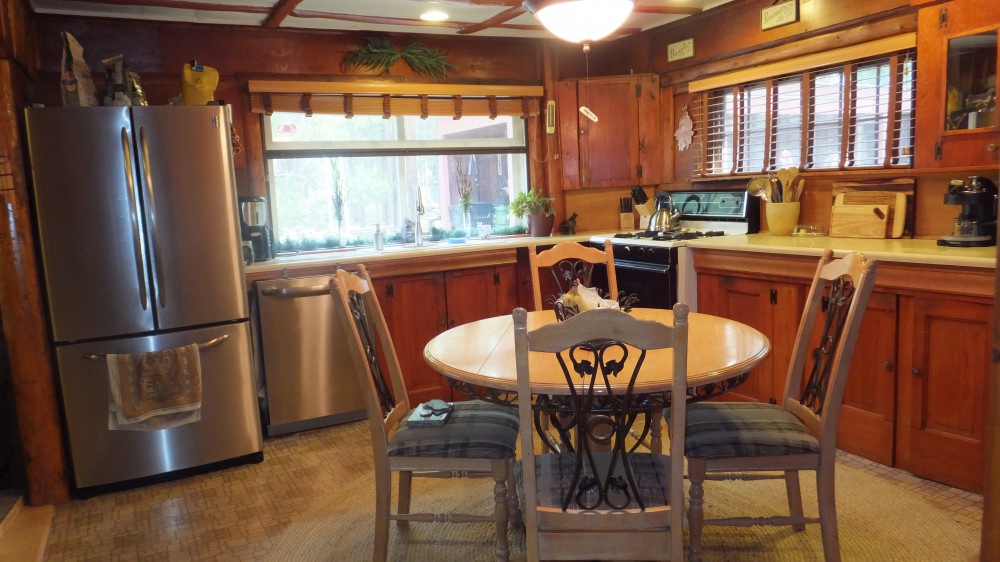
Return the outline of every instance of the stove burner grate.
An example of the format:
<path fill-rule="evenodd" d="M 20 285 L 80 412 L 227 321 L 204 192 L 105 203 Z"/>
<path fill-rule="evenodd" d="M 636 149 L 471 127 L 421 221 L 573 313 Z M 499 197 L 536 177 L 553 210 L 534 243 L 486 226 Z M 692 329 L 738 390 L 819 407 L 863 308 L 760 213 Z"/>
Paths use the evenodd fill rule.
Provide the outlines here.
<path fill-rule="evenodd" d="M 648 239 L 656 241 L 666 241 L 687 240 L 708 237 L 720 236 L 725 235 L 725 231 L 694 231 L 680 229 L 682 230 L 650 232 L 652 231 L 642 231 L 630 233 L 619 233 L 614 235 L 615 238 L 642 239 Z"/>

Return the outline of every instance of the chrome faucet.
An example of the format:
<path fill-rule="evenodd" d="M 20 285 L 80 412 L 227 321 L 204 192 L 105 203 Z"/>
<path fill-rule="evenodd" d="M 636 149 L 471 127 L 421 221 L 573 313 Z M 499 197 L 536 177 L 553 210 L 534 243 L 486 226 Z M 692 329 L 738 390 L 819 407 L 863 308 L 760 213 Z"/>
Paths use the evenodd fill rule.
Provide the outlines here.
<path fill-rule="evenodd" d="M 414 234 L 415 246 L 423 246 L 423 239 L 422 222 L 421 217 L 425 214 L 425 209 L 422 200 L 422 193 L 419 184 L 416 189 L 416 198 L 417 202 L 416 207 L 416 212 Z"/>

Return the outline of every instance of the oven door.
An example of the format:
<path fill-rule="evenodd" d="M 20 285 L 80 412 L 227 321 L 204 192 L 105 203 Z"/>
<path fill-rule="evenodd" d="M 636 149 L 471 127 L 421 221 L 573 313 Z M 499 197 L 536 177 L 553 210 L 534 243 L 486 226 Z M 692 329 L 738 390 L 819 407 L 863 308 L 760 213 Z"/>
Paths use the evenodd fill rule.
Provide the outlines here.
<path fill-rule="evenodd" d="M 619 292 L 629 296 L 633 294 L 639 299 L 633 306 L 641 308 L 649 308 L 670 309 L 676 302 L 677 298 L 676 275 L 676 265 L 670 264 L 658 264 L 615 259 L 615 268 Z M 595 267 L 593 274 L 593 285 L 598 286 L 607 286 L 607 277 L 606 270 L 602 267 Z"/>

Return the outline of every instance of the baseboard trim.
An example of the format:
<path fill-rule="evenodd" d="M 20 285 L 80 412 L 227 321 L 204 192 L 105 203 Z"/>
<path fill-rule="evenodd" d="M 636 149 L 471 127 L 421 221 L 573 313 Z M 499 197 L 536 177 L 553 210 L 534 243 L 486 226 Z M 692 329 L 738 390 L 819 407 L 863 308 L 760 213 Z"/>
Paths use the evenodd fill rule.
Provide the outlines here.
<path fill-rule="evenodd" d="M 0 524 L 0 560 L 10 560 L 43 562 L 43 560 L 55 510 L 52 505 L 37 507 L 25 507 L 20 498 Z"/>

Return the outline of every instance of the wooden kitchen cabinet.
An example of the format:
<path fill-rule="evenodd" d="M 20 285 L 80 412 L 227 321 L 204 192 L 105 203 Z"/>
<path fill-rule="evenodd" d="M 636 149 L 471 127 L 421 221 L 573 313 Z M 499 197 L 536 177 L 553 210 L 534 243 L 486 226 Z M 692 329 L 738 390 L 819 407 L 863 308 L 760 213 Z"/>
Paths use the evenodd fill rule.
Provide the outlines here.
<path fill-rule="evenodd" d="M 662 145 L 660 115 L 660 92 L 658 74 L 637 74 L 631 75 L 559 81 L 556 86 L 556 98 L 564 189 L 570 189 L 640 185 L 654 185 L 663 182 Z M 587 107 L 597 118 L 596 123 L 580 111 L 580 107 Z"/>
<path fill-rule="evenodd" d="M 765 361 L 753 369 L 745 382 L 723 396 L 722 400 L 737 401 L 750 401 L 775 403 L 784 390 L 788 367 L 808 287 L 800 283 L 726 275 L 698 273 L 698 307 L 700 312 L 732 319 L 748 325 L 762 332 L 770 341 L 772 350 Z M 692 341 L 692 349 L 696 351 L 697 343 Z"/>
<path fill-rule="evenodd" d="M 900 298 L 900 334 L 898 416 L 896 447 L 896 465 L 917 475 L 956 487 L 981 493 L 983 488 L 985 424 L 992 330 L 992 306 L 940 296 L 905 296 Z"/>
<path fill-rule="evenodd" d="M 1000 27 L 1000 3 L 975 0 L 954 0 L 946 3 L 920 8 L 918 15 L 916 130 L 916 168 L 965 168 L 993 166 L 1000 162 L 1000 112 L 997 108 L 996 97 L 998 62 L 998 31 Z"/>
<path fill-rule="evenodd" d="M 874 291 L 870 296 L 860 329 L 852 360 L 840 416 L 837 444 L 838 448 L 889 466 L 893 465 L 895 423 L 897 312 L 897 295 Z"/>
<path fill-rule="evenodd" d="M 453 392 L 445 377 L 427 365 L 423 357 L 424 348 L 431 339 L 448 328 L 481 319 L 510 313 L 517 305 L 517 282 L 516 266 L 511 264 L 375 279 L 373 283 L 389 328 L 412 406 L 433 398 L 448 400 L 465 399 L 463 395 Z"/>

